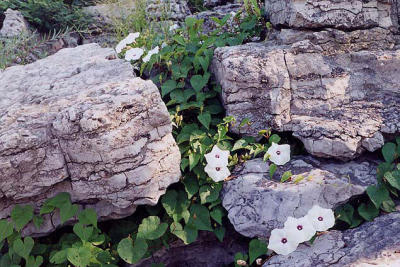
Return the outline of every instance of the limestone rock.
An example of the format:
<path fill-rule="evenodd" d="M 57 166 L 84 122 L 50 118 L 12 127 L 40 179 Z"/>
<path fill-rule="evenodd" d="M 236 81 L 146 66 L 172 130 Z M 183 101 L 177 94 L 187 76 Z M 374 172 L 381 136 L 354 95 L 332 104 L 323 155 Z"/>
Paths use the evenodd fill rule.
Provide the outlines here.
<path fill-rule="evenodd" d="M 376 182 L 376 163 L 365 161 L 354 161 L 340 164 L 324 160 L 320 161 L 310 157 L 298 157 L 293 159 L 286 165 L 279 167 L 274 177 L 279 180 L 285 171 L 290 170 L 293 174 L 291 182 L 282 183 L 277 180 L 271 180 L 269 176 L 269 165 L 260 159 L 250 160 L 235 170 L 236 179 L 224 183 L 222 198 L 222 204 L 228 212 L 228 217 L 238 232 L 245 236 L 266 238 L 274 228 L 282 228 L 288 216 L 297 217 L 303 217 L 314 204 L 326 208 L 335 208 L 344 203 L 354 196 L 363 194 L 368 186 Z"/>
<path fill-rule="evenodd" d="M 84 10 L 89 14 L 93 16 L 96 21 L 107 24 L 112 24 L 115 20 L 127 18 L 131 13 L 132 15 L 137 7 L 137 0 L 120 0 L 114 3 L 99 4 L 94 6 L 85 7 Z M 176 20 L 184 20 L 186 16 L 190 15 L 191 13 L 187 5 L 187 2 L 182 0 L 147 0 L 146 5 L 146 10 L 151 18 L 156 20 L 161 18 L 165 19 Z"/>
<path fill-rule="evenodd" d="M 28 23 L 24 18 L 20 12 L 16 10 L 13 10 L 9 8 L 4 13 L 5 17 L 2 28 L 0 30 L 0 37 L 14 37 L 23 34 L 29 33 L 29 27 Z"/>
<path fill-rule="evenodd" d="M 326 266 L 349 267 L 365 267 L 370 266 L 389 267 L 400 266 L 400 256 L 398 252 L 400 249 L 400 233 L 398 229 L 400 228 L 400 213 L 396 212 L 376 218 L 373 222 L 365 223 L 359 227 L 341 232 L 337 231 L 333 231 L 318 237 L 312 245 L 305 244 L 301 244 L 296 251 L 287 256 L 278 255 L 273 257 L 264 264 L 265 267 L 279 267 L 306 266 L 324 267 Z"/>
<path fill-rule="evenodd" d="M 113 50 L 102 48 L 95 43 L 64 49 L 53 55 L 25 66 L 13 66 L 0 72 L 0 175 L 0 218 L 7 218 L 14 204 L 33 204 L 37 210 L 45 199 L 53 196 L 60 192 L 70 192 L 73 201 L 84 207 L 95 207 L 101 219 L 120 218 L 132 214 L 138 205 L 148 204 L 154 206 L 170 184 L 178 181 L 180 176 L 180 153 L 171 134 L 172 127 L 167 109 L 162 101 L 157 88 L 152 82 L 133 77 L 131 65 L 117 58 Z M 55 226 L 59 225 L 58 216 L 52 216 L 39 231 L 32 227 L 26 230 L 27 234 L 43 234 L 53 231 Z"/>
<path fill-rule="evenodd" d="M 366 50 L 352 51 L 342 47 L 339 40 L 334 38 L 337 46 L 330 51 L 307 39 L 300 41 L 281 38 L 294 45 L 281 44 L 273 45 L 252 43 L 241 46 L 219 48 L 215 50 L 213 62 L 213 71 L 222 88 L 222 99 L 228 115 L 240 121 L 247 117 L 253 124 L 240 129 L 240 133 L 257 135 L 258 131 L 269 127 L 278 131 L 290 131 L 303 142 L 308 152 L 319 157 L 332 157 L 344 160 L 353 159 L 365 150 L 375 150 L 381 147 L 382 141 L 373 137 L 382 134 L 393 134 L 400 133 L 400 75 L 400 50 Z M 232 128 L 234 132 L 239 133 L 239 128 Z"/>
<path fill-rule="evenodd" d="M 330 28 L 344 29 L 348 30 L 363 29 L 369 29 L 373 27 L 379 27 L 387 29 L 397 30 L 398 24 L 396 15 L 397 11 L 392 0 L 370 0 L 366 1 L 362 0 L 266 0 L 265 3 L 266 12 L 272 24 L 278 26 L 283 26 L 293 28 L 305 28 L 309 29 Z"/>

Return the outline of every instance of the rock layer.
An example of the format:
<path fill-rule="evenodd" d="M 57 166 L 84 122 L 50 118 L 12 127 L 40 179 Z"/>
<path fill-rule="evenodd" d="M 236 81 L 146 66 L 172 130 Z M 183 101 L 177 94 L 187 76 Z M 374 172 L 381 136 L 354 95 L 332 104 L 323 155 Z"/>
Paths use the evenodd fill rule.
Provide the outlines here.
<path fill-rule="evenodd" d="M 357 228 L 344 231 L 345 232 L 333 231 L 319 236 L 312 245 L 301 244 L 296 251 L 287 256 L 278 255 L 273 257 L 264 264 L 265 267 L 277 266 L 281 267 L 304 266 L 310 266 L 323 267 L 327 266 L 348 267 L 365 267 L 370 266 L 389 267 L 400 266 L 400 255 L 398 252 L 400 249 L 400 233 L 398 229 L 400 228 L 400 213 L 396 212 L 376 218 L 373 222 L 368 222 Z"/>
<path fill-rule="evenodd" d="M 29 33 L 29 25 L 20 12 L 16 10 L 13 10 L 9 8 L 4 13 L 5 17 L 0 30 L 0 37 L 15 37 L 20 35 Z"/>
<path fill-rule="evenodd" d="M 25 66 L 16 66 L 0 71 L 0 142 L 0 218 L 9 216 L 11 208 L 16 204 L 34 204 L 37 209 L 45 199 L 53 196 L 59 192 L 70 192 L 73 202 L 86 206 L 92 206 L 97 210 L 101 219 L 119 218 L 133 214 L 137 205 L 145 204 L 154 205 L 165 191 L 168 185 L 178 181 L 180 174 L 180 154 L 171 134 L 171 124 L 168 111 L 162 101 L 157 88 L 152 82 L 133 77 L 130 64 L 116 58 L 115 52 L 111 49 L 104 49 L 95 43 L 74 48 L 63 49 L 54 55 Z M 52 218 L 52 223 L 47 222 L 41 230 L 29 229 L 35 233 L 49 233 L 59 224 L 58 218 Z"/>
<path fill-rule="evenodd" d="M 325 208 L 335 208 L 344 203 L 354 196 L 363 194 L 368 186 L 376 182 L 376 163 L 366 161 L 355 161 L 340 164 L 327 161 L 319 161 L 310 157 L 299 157 L 293 159 L 286 165 L 278 168 L 274 178 L 280 178 L 285 171 L 290 170 L 293 174 L 291 182 L 282 183 L 277 180 L 271 180 L 269 176 L 269 165 L 260 159 L 251 160 L 236 169 L 233 175 L 238 178 L 225 183 L 222 195 L 222 204 L 228 212 L 228 217 L 238 232 L 245 236 L 266 238 L 274 228 L 283 228 L 284 223 L 289 216 L 298 218 L 304 216 L 313 205 L 318 205 Z"/>
<path fill-rule="evenodd" d="M 362 151 L 379 149 L 383 144 L 383 138 L 374 139 L 379 143 L 365 144 L 372 141 L 375 136 L 385 134 L 395 134 L 400 132 L 400 75 L 400 50 L 369 51 L 364 50 L 349 52 L 335 38 L 338 49 L 344 49 L 336 54 L 324 53 L 324 48 L 312 42 L 298 41 L 291 45 L 270 46 L 262 44 L 248 44 L 243 46 L 219 48 L 215 51 L 213 67 L 217 80 L 221 85 L 223 102 L 229 116 L 233 116 L 240 121 L 247 118 L 252 122 L 251 126 L 240 128 L 241 133 L 256 135 L 258 131 L 269 127 L 279 131 L 290 131 L 303 142 L 308 152 L 319 157 L 333 157 L 341 159 L 351 159 L 359 155 Z M 233 132 L 239 132 L 239 128 L 233 128 Z M 386 45 L 383 41 L 380 45 Z"/>

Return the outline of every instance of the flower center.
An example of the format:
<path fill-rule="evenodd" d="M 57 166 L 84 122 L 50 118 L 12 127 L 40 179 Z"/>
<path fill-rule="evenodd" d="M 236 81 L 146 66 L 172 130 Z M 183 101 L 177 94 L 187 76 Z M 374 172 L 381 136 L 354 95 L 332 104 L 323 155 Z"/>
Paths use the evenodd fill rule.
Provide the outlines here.
<path fill-rule="evenodd" d="M 220 171 L 220 167 L 216 167 L 216 171 Z"/>
<path fill-rule="evenodd" d="M 323 217 L 319 216 L 321 217 L 318 217 L 318 221 L 323 221 Z"/>
<path fill-rule="evenodd" d="M 221 157 L 217 154 L 216 153 L 215 158 L 219 158 Z"/>
<path fill-rule="evenodd" d="M 299 231 L 303 230 L 303 226 L 302 225 L 298 225 L 297 228 Z"/>
<path fill-rule="evenodd" d="M 276 151 L 276 154 L 279 155 L 282 153 L 280 151 Z"/>
<path fill-rule="evenodd" d="M 286 238 L 282 238 L 281 242 L 284 244 L 287 243 L 287 239 Z"/>

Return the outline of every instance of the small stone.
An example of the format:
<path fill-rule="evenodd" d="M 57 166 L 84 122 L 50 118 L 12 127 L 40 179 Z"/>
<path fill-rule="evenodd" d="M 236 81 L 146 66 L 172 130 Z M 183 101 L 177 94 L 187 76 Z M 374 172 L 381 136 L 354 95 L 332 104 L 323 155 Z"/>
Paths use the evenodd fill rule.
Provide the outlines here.
<path fill-rule="evenodd" d="M 0 36 L 7 37 L 13 37 L 18 36 L 22 34 L 26 34 L 30 32 L 28 22 L 25 20 L 20 11 L 14 10 L 13 10 L 9 8 L 5 11 L 4 16 L 5 14 L 5 18 L 3 22 L 3 26 L 0 31 Z"/>

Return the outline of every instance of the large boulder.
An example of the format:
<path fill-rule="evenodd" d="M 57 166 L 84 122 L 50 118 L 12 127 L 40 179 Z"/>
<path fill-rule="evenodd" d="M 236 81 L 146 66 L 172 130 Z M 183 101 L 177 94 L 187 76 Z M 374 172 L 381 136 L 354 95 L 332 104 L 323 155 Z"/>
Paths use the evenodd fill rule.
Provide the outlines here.
<path fill-rule="evenodd" d="M 370 267 L 374 266 L 385 267 L 391 267 L 400 266 L 400 254 L 398 253 L 400 249 L 400 212 L 396 212 L 376 218 L 373 222 L 368 222 L 357 228 L 344 231 L 345 232 L 331 231 L 316 238 L 315 242 L 311 245 L 307 244 L 301 244 L 296 251 L 287 256 L 277 255 L 268 260 L 264 265 L 266 267 L 278 267 L 308 266 L 323 267 L 327 266 L 346 267 Z"/>
<path fill-rule="evenodd" d="M 33 204 L 37 210 L 46 198 L 55 196 L 58 192 L 70 192 L 73 202 L 85 207 L 94 207 L 101 219 L 119 218 L 131 215 L 138 205 L 148 204 L 154 206 L 170 184 L 178 181 L 180 176 L 180 153 L 171 133 L 172 128 L 168 111 L 161 98 L 157 87 L 150 81 L 134 78 L 132 69 L 129 63 L 117 58 L 114 50 L 102 48 L 96 44 L 90 44 L 72 48 L 63 49 L 53 55 L 25 66 L 13 66 L 0 72 L 0 175 L 0 218 L 7 218 L 15 204 Z M 60 223 L 57 216 L 49 216 L 41 230 L 29 228 L 26 233 L 44 234 L 54 230 Z"/>
<path fill-rule="evenodd" d="M 13 10 L 9 8 L 4 13 L 5 17 L 0 30 L 0 37 L 14 37 L 18 36 L 22 34 L 26 34 L 30 32 L 29 25 L 20 12 L 16 10 Z"/>
<path fill-rule="evenodd" d="M 396 16 L 397 12 L 394 1 L 388 0 L 297 0 L 265 0 L 265 4 L 266 12 L 272 24 L 279 26 L 304 29 L 305 28 L 312 28 L 317 30 L 323 28 L 333 28 L 350 30 L 359 29 L 369 29 L 373 27 L 378 27 L 395 30 L 398 25 Z"/>
<path fill-rule="evenodd" d="M 276 228 L 283 228 L 284 223 L 289 216 L 300 218 L 305 215 L 313 205 L 334 209 L 355 196 L 363 194 L 368 186 L 376 183 L 376 163 L 367 160 L 350 162 L 342 164 L 324 160 L 319 161 L 311 157 L 296 157 L 284 166 L 279 167 L 273 179 L 270 179 L 268 164 L 259 159 L 251 160 L 238 167 L 232 175 L 237 178 L 225 183 L 222 194 L 222 204 L 228 212 L 228 218 L 238 232 L 245 236 L 267 238 L 272 230 Z M 290 182 L 281 183 L 279 180 L 283 173 L 289 169 L 293 175 Z"/>

